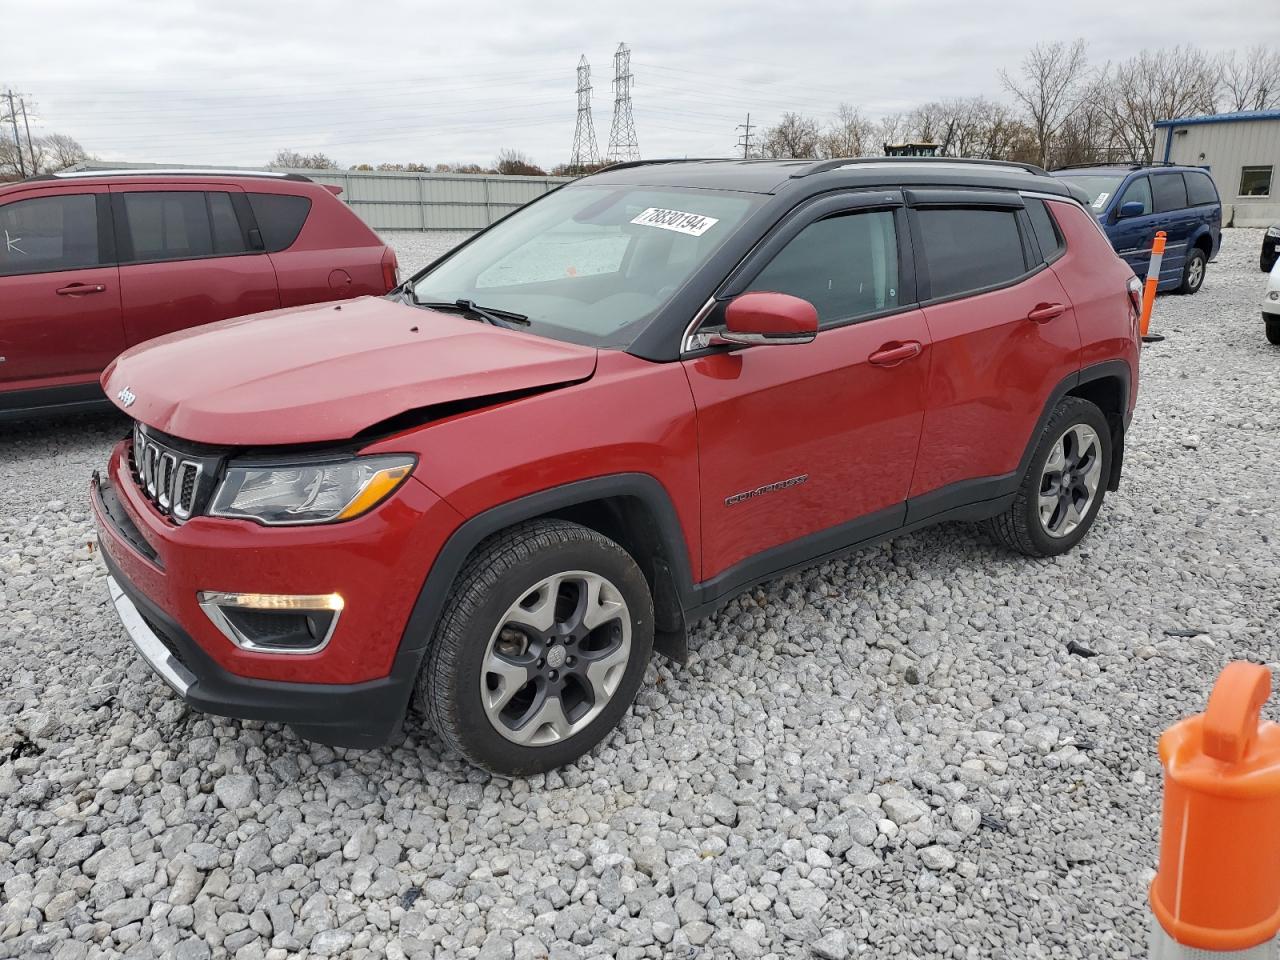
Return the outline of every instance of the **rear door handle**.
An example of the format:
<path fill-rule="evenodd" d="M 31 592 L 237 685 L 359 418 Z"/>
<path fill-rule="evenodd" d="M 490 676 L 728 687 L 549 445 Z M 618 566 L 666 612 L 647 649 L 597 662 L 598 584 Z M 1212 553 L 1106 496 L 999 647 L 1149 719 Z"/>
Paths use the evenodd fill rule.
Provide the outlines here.
<path fill-rule="evenodd" d="M 1027 319 L 1039 323 L 1043 323 L 1058 317 L 1064 313 L 1066 308 L 1062 303 L 1040 303 L 1027 314 Z"/>
<path fill-rule="evenodd" d="M 894 345 L 888 343 L 869 356 L 868 363 L 884 366 L 892 366 L 917 356 L 922 352 L 922 344 L 916 340 Z"/>
<path fill-rule="evenodd" d="M 105 284 L 89 284 L 76 282 L 57 289 L 56 294 L 66 296 L 80 296 L 105 292 L 106 288 Z"/>

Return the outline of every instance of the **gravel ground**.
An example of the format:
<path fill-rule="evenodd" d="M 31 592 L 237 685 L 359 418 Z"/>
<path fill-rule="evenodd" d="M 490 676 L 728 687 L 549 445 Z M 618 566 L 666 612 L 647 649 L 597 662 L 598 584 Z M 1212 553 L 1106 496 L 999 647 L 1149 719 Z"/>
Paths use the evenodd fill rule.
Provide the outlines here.
<path fill-rule="evenodd" d="M 307 745 L 276 726 L 214 719 L 188 711 L 138 659 L 109 607 L 85 502 L 85 483 L 125 424 L 111 416 L 8 428 L 0 468 L 0 640 L 6 681 L 0 691 L 0 957 L 486 957 L 1145 957 L 1145 891 L 1156 856 L 1160 779 L 1154 745 L 1159 729 L 1202 706 L 1214 675 L 1230 657 L 1273 662 L 1280 587 L 1273 480 L 1280 451 L 1280 352 L 1265 343 L 1259 319 L 1258 231 L 1232 230 L 1198 297 L 1161 297 L 1154 325 L 1170 339 L 1144 351 L 1143 396 L 1131 436 L 1125 480 L 1088 539 L 1070 556 L 1040 563 L 1003 554 L 966 526 L 934 529 L 754 589 L 694 628 L 688 668 L 654 664 L 635 709 L 595 755 L 557 773 L 511 782 L 465 767 L 415 724 L 403 745 L 366 754 Z M 405 270 L 429 255 L 418 236 L 400 246 Z M 1097 655 L 1069 653 L 1071 640 Z"/>
<path fill-rule="evenodd" d="M 448 251 L 456 244 L 467 238 L 470 234 L 464 231 L 436 231 L 432 232 L 410 231 L 382 231 L 381 238 L 395 249 L 399 263 L 401 277 L 406 278 Z"/>

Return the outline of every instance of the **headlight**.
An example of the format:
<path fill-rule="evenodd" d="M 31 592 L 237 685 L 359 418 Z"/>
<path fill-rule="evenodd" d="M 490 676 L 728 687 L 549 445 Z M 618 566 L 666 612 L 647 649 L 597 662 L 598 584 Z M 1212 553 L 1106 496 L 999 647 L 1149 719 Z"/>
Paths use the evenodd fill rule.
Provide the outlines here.
<path fill-rule="evenodd" d="M 1267 229 L 1266 236 L 1271 237 L 1280 237 L 1280 225 L 1273 225 Z"/>
<path fill-rule="evenodd" d="M 314 524 L 351 519 L 367 512 L 383 500 L 408 477 L 416 462 L 413 457 L 404 455 L 379 455 L 324 462 L 231 464 L 215 495 L 209 512 L 215 516 L 250 519 L 268 525 Z"/>

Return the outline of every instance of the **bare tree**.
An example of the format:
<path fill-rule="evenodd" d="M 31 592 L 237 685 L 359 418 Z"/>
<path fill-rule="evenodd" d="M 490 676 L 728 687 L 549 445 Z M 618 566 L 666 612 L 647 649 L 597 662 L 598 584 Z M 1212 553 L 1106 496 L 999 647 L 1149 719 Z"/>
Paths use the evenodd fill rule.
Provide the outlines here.
<path fill-rule="evenodd" d="M 0 180 L 18 179 L 24 172 L 29 176 L 56 172 L 90 157 L 80 144 L 71 137 L 63 134 L 53 134 L 33 138 L 29 145 L 23 140 L 19 146 L 15 146 L 15 141 L 0 131 Z M 23 152 L 19 163 L 18 149 Z"/>
<path fill-rule="evenodd" d="M 1214 112 L 1220 68 L 1214 60 L 1195 48 L 1181 46 L 1153 51 L 1144 50 L 1115 67 L 1107 99 L 1109 131 L 1112 143 L 1122 148 L 1132 160 L 1148 163 L 1153 159 L 1155 121 Z"/>
<path fill-rule="evenodd" d="M 78 141 L 68 135 L 55 133 L 37 139 L 45 158 L 45 162 L 49 173 L 64 169 L 89 158 L 88 154 Z"/>
<path fill-rule="evenodd" d="M 882 118 L 878 126 L 876 137 L 879 142 L 878 146 L 882 149 L 885 145 L 897 144 L 908 135 L 908 121 L 906 115 L 901 112 L 894 112 Z"/>
<path fill-rule="evenodd" d="M 822 130 L 816 120 L 788 111 L 778 124 L 765 130 L 762 137 L 761 156 L 769 158 L 818 158 Z"/>
<path fill-rule="evenodd" d="M 1042 167 L 1048 165 L 1054 138 L 1076 110 L 1080 102 L 1080 93 L 1088 72 L 1085 40 L 1078 39 L 1069 45 L 1062 42 L 1035 45 L 1023 61 L 1016 79 L 1003 70 L 999 74 L 1003 84 L 1026 113 L 1035 138 L 1037 161 Z"/>
<path fill-rule="evenodd" d="M 879 154 L 879 146 L 876 142 L 876 124 L 861 115 L 858 109 L 843 102 L 838 108 L 836 116 L 821 135 L 817 150 L 825 158 L 859 157 Z"/>
<path fill-rule="evenodd" d="M 505 175 L 546 176 L 546 172 L 532 161 L 529 157 L 522 152 L 511 148 L 504 148 L 499 153 L 494 163 L 494 167 L 498 174 Z"/>
<path fill-rule="evenodd" d="M 270 162 L 269 166 L 278 167 L 313 169 L 337 169 L 338 165 L 333 160 L 323 153 L 306 154 L 286 148 L 278 151 L 274 159 Z"/>
<path fill-rule="evenodd" d="M 1264 110 L 1280 107 L 1280 50 L 1260 45 L 1251 48 L 1242 55 L 1235 51 L 1223 56 L 1220 61 L 1220 76 L 1221 108 L 1226 111 Z"/>

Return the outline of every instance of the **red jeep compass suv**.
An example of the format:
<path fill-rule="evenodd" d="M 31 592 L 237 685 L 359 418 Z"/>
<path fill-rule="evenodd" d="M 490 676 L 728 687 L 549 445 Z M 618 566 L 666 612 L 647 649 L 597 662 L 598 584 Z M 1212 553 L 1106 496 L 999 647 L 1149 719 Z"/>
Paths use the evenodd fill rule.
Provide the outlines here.
<path fill-rule="evenodd" d="M 177 330 L 260 311 L 389 291 L 397 283 L 395 254 L 329 189 L 295 174 L 138 170 L 73 172 L 34 178 L 0 189 L 0 419 L 54 409 L 71 409 L 105 402 L 98 380 L 107 363 L 128 347 Z"/>
<path fill-rule="evenodd" d="M 282 311 L 171 335 L 124 354 L 104 374 L 105 389 L 137 421 L 90 487 L 111 594 L 124 625 L 149 664 L 192 706 L 226 716 L 284 721 L 306 738 L 347 746 L 377 746 L 397 734 L 412 701 L 448 745 L 472 761 L 508 773 L 543 770 L 576 759 L 617 724 L 636 694 L 652 649 L 682 659 L 686 625 L 749 585 L 850 548 L 949 519 L 984 520 L 1001 543 L 1034 557 L 1064 553 L 1085 535 L 1120 476 L 1123 440 L 1136 397 L 1139 343 L 1134 278 L 1071 187 L 1033 167 L 962 161 L 836 161 L 625 163 L 552 192 L 461 245 L 385 297 Z"/>

